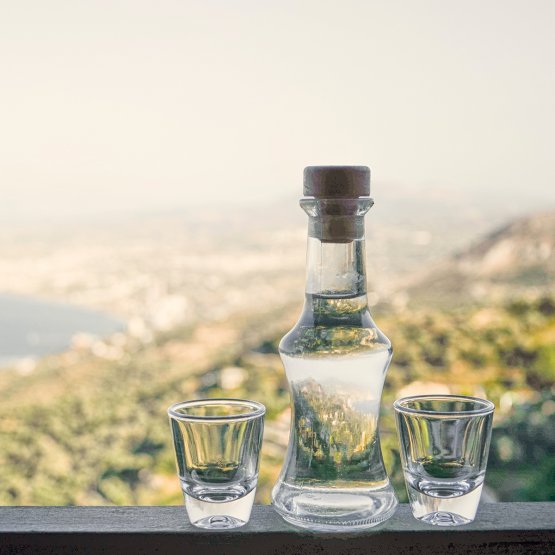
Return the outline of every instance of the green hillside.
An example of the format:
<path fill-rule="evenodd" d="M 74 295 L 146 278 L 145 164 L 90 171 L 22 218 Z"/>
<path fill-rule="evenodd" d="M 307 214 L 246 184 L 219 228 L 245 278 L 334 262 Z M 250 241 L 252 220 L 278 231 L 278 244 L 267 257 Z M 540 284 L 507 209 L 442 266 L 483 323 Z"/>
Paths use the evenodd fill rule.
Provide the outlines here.
<path fill-rule="evenodd" d="M 181 504 L 165 408 L 177 400 L 205 396 L 249 397 L 267 404 L 268 414 L 258 500 L 268 503 L 270 489 L 277 477 L 287 441 L 289 400 L 287 385 L 276 349 L 279 339 L 293 322 L 297 308 L 285 307 L 262 314 L 246 314 L 208 325 L 176 330 L 147 345 L 128 343 L 124 357 L 117 361 L 104 360 L 83 349 L 44 359 L 33 373 L 23 376 L 14 371 L 0 373 L 0 504 Z M 405 498 L 391 408 L 394 398 L 408 388 L 446 387 L 450 392 L 487 396 L 497 404 L 494 439 L 486 482 L 501 500 L 555 499 L 552 454 L 555 448 L 555 297 L 545 296 L 486 308 L 476 307 L 449 311 L 413 310 L 401 313 L 376 315 L 376 320 L 394 343 L 395 355 L 388 375 L 383 398 L 382 437 L 385 461 L 401 498 Z"/>

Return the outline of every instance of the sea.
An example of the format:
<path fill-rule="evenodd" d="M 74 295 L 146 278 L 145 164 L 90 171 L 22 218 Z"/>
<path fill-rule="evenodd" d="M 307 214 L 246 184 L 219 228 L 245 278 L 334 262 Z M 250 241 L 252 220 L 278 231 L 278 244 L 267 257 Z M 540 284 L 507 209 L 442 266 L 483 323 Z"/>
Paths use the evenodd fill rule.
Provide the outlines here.
<path fill-rule="evenodd" d="M 74 335 L 81 332 L 103 337 L 125 329 L 125 323 L 108 314 L 93 310 L 72 305 L 24 296 L 0 293 L 0 367 L 5 367 L 24 358 L 35 359 L 45 355 L 61 352 L 68 348 Z"/>

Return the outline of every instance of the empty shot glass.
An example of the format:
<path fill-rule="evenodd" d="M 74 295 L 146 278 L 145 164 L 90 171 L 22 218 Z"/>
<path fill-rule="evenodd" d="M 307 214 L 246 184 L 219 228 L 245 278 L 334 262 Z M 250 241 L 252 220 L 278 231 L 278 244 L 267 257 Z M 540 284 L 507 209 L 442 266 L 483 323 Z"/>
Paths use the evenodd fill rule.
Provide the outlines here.
<path fill-rule="evenodd" d="M 494 405 L 489 401 L 471 397 L 448 395 L 431 395 L 401 398 L 394 403 L 401 458 L 410 505 L 415 518 L 427 523 L 440 526 L 456 526 L 472 522 L 476 515 L 484 480 L 489 449 Z"/>
<path fill-rule="evenodd" d="M 232 399 L 203 399 L 173 404 L 168 410 L 176 455 L 178 472 L 187 512 L 192 524 L 198 527 L 212 529 L 228 529 L 242 526 L 249 521 L 256 490 L 263 431 L 265 406 L 255 401 Z"/>

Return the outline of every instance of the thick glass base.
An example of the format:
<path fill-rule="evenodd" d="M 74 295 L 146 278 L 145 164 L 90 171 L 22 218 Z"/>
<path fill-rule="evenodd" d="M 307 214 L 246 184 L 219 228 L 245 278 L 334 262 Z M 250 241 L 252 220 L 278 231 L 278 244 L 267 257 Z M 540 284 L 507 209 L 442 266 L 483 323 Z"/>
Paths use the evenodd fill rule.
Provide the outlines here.
<path fill-rule="evenodd" d="M 274 490 L 273 504 L 277 512 L 288 522 L 297 526 L 319 531 L 351 531 L 376 526 L 390 518 L 395 512 L 398 503 L 392 487 L 388 485 L 380 488 L 348 488 L 340 489 L 292 486 L 281 481 Z"/>
<path fill-rule="evenodd" d="M 255 496 L 256 488 L 246 495 L 238 496 L 228 489 L 213 490 L 207 494 L 205 491 L 201 498 L 195 498 L 185 493 L 185 506 L 190 520 L 193 525 L 201 528 L 214 529 L 225 529 L 236 528 L 245 525 L 249 520 Z"/>
<path fill-rule="evenodd" d="M 412 511 L 415 518 L 429 524 L 440 526 L 457 526 L 467 524 L 474 520 L 480 500 L 483 484 L 469 490 L 465 482 L 455 483 L 435 483 L 427 481 L 423 489 L 422 482 L 417 484 L 420 490 L 411 486 L 410 477 L 407 481 L 407 489 Z"/>
<path fill-rule="evenodd" d="M 243 526 L 247 522 L 230 516 L 222 515 L 217 516 L 212 516 L 204 518 L 194 522 L 193 525 L 200 528 L 217 530 L 237 528 Z"/>
<path fill-rule="evenodd" d="M 468 524 L 473 520 L 465 518 L 460 515 L 452 513 L 446 512 L 433 512 L 435 513 L 430 513 L 422 517 L 418 517 L 418 521 L 419 520 L 428 524 L 439 526 L 458 526 Z"/>

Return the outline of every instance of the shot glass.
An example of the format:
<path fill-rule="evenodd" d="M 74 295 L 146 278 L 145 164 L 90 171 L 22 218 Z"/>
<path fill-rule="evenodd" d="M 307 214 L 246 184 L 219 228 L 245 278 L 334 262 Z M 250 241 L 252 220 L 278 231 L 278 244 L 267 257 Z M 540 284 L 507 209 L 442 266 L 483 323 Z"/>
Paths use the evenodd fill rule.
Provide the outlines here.
<path fill-rule="evenodd" d="M 484 480 L 489 449 L 494 406 L 490 401 L 472 397 L 448 395 L 431 395 L 401 398 L 394 403 L 401 458 L 408 495 L 413 514 L 416 519 L 436 526 L 456 526 L 472 522 L 476 515 Z"/>
<path fill-rule="evenodd" d="M 265 409 L 264 405 L 254 401 L 234 399 L 203 399 L 173 404 L 168 411 L 176 455 L 178 473 L 189 519 L 194 526 L 210 529 L 228 529 L 243 526 L 249 520 L 255 495 L 259 468 L 259 457 L 262 441 Z"/>

